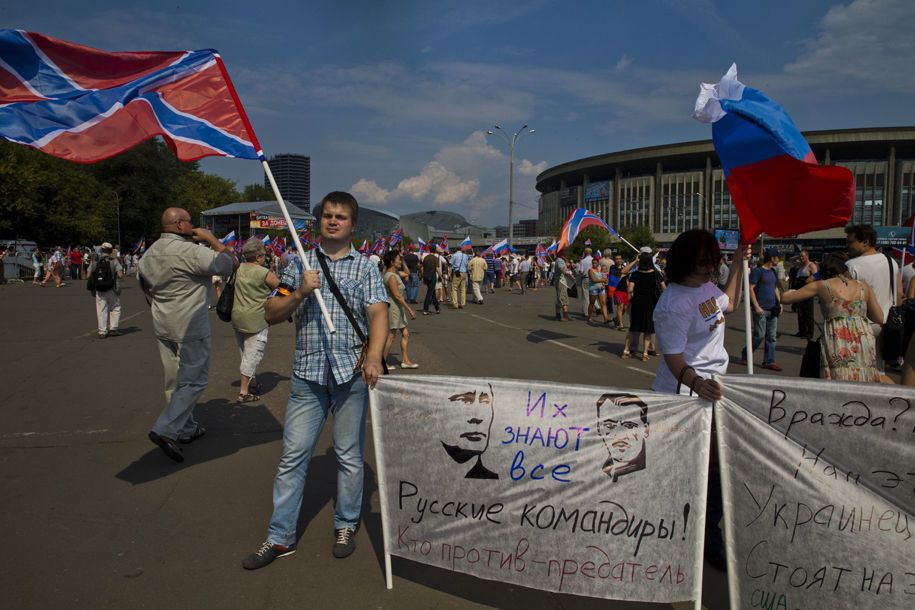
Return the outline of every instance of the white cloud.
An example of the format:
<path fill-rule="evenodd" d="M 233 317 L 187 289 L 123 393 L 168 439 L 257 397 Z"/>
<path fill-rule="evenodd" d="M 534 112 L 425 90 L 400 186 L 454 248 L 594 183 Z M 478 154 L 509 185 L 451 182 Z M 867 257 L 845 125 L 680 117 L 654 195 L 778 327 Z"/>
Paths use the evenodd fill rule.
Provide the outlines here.
<path fill-rule="evenodd" d="M 622 71 L 629 67 L 632 64 L 633 60 L 628 54 L 624 53 L 621 57 L 617 62 L 615 66 L 616 71 Z"/>
<path fill-rule="evenodd" d="M 911 78 L 912 63 L 915 59 L 915 40 L 911 33 L 911 25 L 915 19 L 915 4 L 910 0 L 856 0 L 850 4 L 833 6 L 820 22 L 816 38 L 807 42 L 804 52 L 793 62 L 785 67 L 785 74 L 803 80 L 799 85 L 815 83 L 817 87 L 831 86 L 850 93 L 854 85 L 878 88 L 887 92 L 915 92 L 915 82 Z"/>
<path fill-rule="evenodd" d="M 386 189 L 373 179 L 361 178 L 351 187 L 351 191 L 361 202 L 394 208 L 401 212 L 432 208 L 447 209 L 460 213 L 473 222 L 488 224 L 505 223 L 501 218 L 502 207 L 507 200 L 508 154 L 489 144 L 483 131 L 474 131 L 462 142 L 444 146 L 434 155 L 434 159 L 425 164 L 419 174 L 400 180 L 394 188 Z M 538 197 L 532 178 L 549 166 L 546 161 L 533 162 L 523 158 L 516 161 L 515 198 L 517 202 L 530 205 Z"/>

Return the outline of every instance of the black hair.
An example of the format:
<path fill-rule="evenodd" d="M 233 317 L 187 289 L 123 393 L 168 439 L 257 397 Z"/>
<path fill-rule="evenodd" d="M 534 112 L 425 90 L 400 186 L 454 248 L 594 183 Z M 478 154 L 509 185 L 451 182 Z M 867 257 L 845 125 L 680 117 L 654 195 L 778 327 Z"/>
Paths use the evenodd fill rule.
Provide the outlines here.
<path fill-rule="evenodd" d="M 703 263 L 711 269 L 717 270 L 721 254 L 720 247 L 718 241 L 711 232 L 701 229 L 691 229 L 680 234 L 673 243 L 667 254 L 667 265 L 665 270 L 669 281 L 675 283 L 682 283 L 697 267 Z"/>
<path fill-rule="evenodd" d="M 400 252 L 396 250 L 390 250 L 384 254 L 382 260 L 385 268 L 388 268 L 392 266 L 396 257 L 400 255 Z"/>
<path fill-rule="evenodd" d="M 630 394 L 608 394 L 610 393 L 601 395 L 596 404 L 598 417 L 600 417 L 601 408 L 608 399 L 612 401 L 618 398 L 637 399 L 628 403 L 624 406 L 635 405 L 639 406 L 640 411 L 639 414 L 641 420 L 644 424 L 648 425 L 648 405 L 638 396 Z M 613 406 L 618 406 L 614 404 Z"/>
<path fill-rule="evenodd" d="M 319 220 L 323 213 L 323 208 L 326 203 L 331 203 L 346 206 L 349 210 L 351 219 L 354 226 L 357 224 L 359 207 L 357 201 L 354 196 L 347 192 L 341 191 L 334 191 L 324 196 L 319 206 L 318 212 Z"/>
<path fill-rule="evenodd" d="M 825 255 L 819 265 L 820 274 L 823 279 L 829 279 L 848 272 L 846 262 L 849 258 L 845 252 L 833 252 Z"/>
<path fill-rule="evenodd" d="M 638 269 L 643 270 L 648 270 L 654 268 L 652 256 L 648 253 L 644 252 L 639 254 L 638 261 Z"/>
<path fill-rule="evenodd" d="M 846 235 L 852 236 L 855 240 L 863 243 L 866 242 L 872 247 L 876 246 L 877 236 L 875 229 L 871 225 L 865 224 L 858 224 L 845 227 L 845 231 Z"/>

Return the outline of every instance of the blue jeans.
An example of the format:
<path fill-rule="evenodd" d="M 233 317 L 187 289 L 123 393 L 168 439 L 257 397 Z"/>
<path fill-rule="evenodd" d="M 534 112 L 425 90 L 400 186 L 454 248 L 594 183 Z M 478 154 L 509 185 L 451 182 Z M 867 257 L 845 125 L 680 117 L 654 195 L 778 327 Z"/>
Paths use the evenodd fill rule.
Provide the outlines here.
<path fill-rule="evenodd" d="M 409 302 L 416 302 L 418 297 L 420 282 L 418 273 L 410 273 L 406 285 L 406 297 Z"/>
<path fill-rule="evenodd" d="M 755 352 L 765 337 L 765 344 L 763 364 L 766 365 L 775 362 L 775 353 L 778 318 L 773 316 L 771 311 L 765 310 L 763 315 L 759 315 L 754 310 L 752 313 L 753 326 L 752 339 L 752 347 Z M 742 351 L 742 358 L 746 360 L 746 347 Z"/>
<path fill-rule="evenodd" d="M 337 478 L 337 497 L 333 529 L 355 528 L 359 520 L 362 502 L 364 465 L 363 454 L 368 391 L 361 375 L 355 375 L 348 383 L 338 385 L 331 376 L 326 387 L 293 375 L 286 413 L 282 453 L 273 487 L 273 501 L 274 509 L 269 526 L 267 540 L 273 544 L 288 546 L 296 543 L 296 528 L 302 502 L 308 465 L 329 412 L 333 414 L 333 444 L 338 463 Z"/>

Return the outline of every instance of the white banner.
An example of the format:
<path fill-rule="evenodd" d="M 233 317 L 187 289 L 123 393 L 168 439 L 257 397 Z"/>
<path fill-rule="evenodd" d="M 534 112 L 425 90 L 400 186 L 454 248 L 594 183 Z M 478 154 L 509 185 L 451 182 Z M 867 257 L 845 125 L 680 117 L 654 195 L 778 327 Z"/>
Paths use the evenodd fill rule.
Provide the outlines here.
<path fill-rule="evenodd" d="M 915 543 L 912 538 L 915 491 L 915 390 L 899 386 L 753 376 L 725 376 L 723 380 L 727 398 L 716 405 L 716 424 L 720 454 L 726 528 L 729 584 L 732 608 L 915 608 Z"/>
<path fill-rule="evenodd" d="M 387 553 L 444 568 L 533 588 L 605 598 L 661 602 L 694 600 L 700 596 L 703 537 L 711 418 L 711 405 L 694 398 L 631 390 L 500 379 L 416 376 L 383 378 L 370 394 Z"/>

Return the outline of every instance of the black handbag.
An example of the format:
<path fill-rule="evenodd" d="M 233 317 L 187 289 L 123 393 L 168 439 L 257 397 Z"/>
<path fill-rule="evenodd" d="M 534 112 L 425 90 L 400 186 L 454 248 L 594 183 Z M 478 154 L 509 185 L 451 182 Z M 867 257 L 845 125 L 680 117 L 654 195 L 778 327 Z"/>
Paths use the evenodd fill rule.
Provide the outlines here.
<path fill-rule="evenodd" d="M 881 333 L 881 356 L 884 361 L 894 362 L 903 355 L 906 349 L 905 340 L 905 307 L 892 305 L 886 315 Z M 891 298 L 891 302 L 895 304 L 896 284 L 891 259 L 886 256 L 889 269 Z"/>
<path fill-rule="evenodd" d="M 816 340 L 808 340 L 803 356 L 800 368 L 799 376 L 809 378 L 820 378 L 821 374 L 821 356 L 822 358 L 820 339 Z"/>
<path fill-rule="evenodd" d="M 235 289 L 236 269 L 230 277 L 222 291 L 216 305 L 216 312 L 219 319 L 225 322 L 231 322 L 234 303 Z"/>
<path fill-rule="evenodd" d="M 574 299 L 579 298 L 579 294 L 577 284 L 573 283 L 573 284 L 567 287 L 567 294 L 569 298 Z"/>

